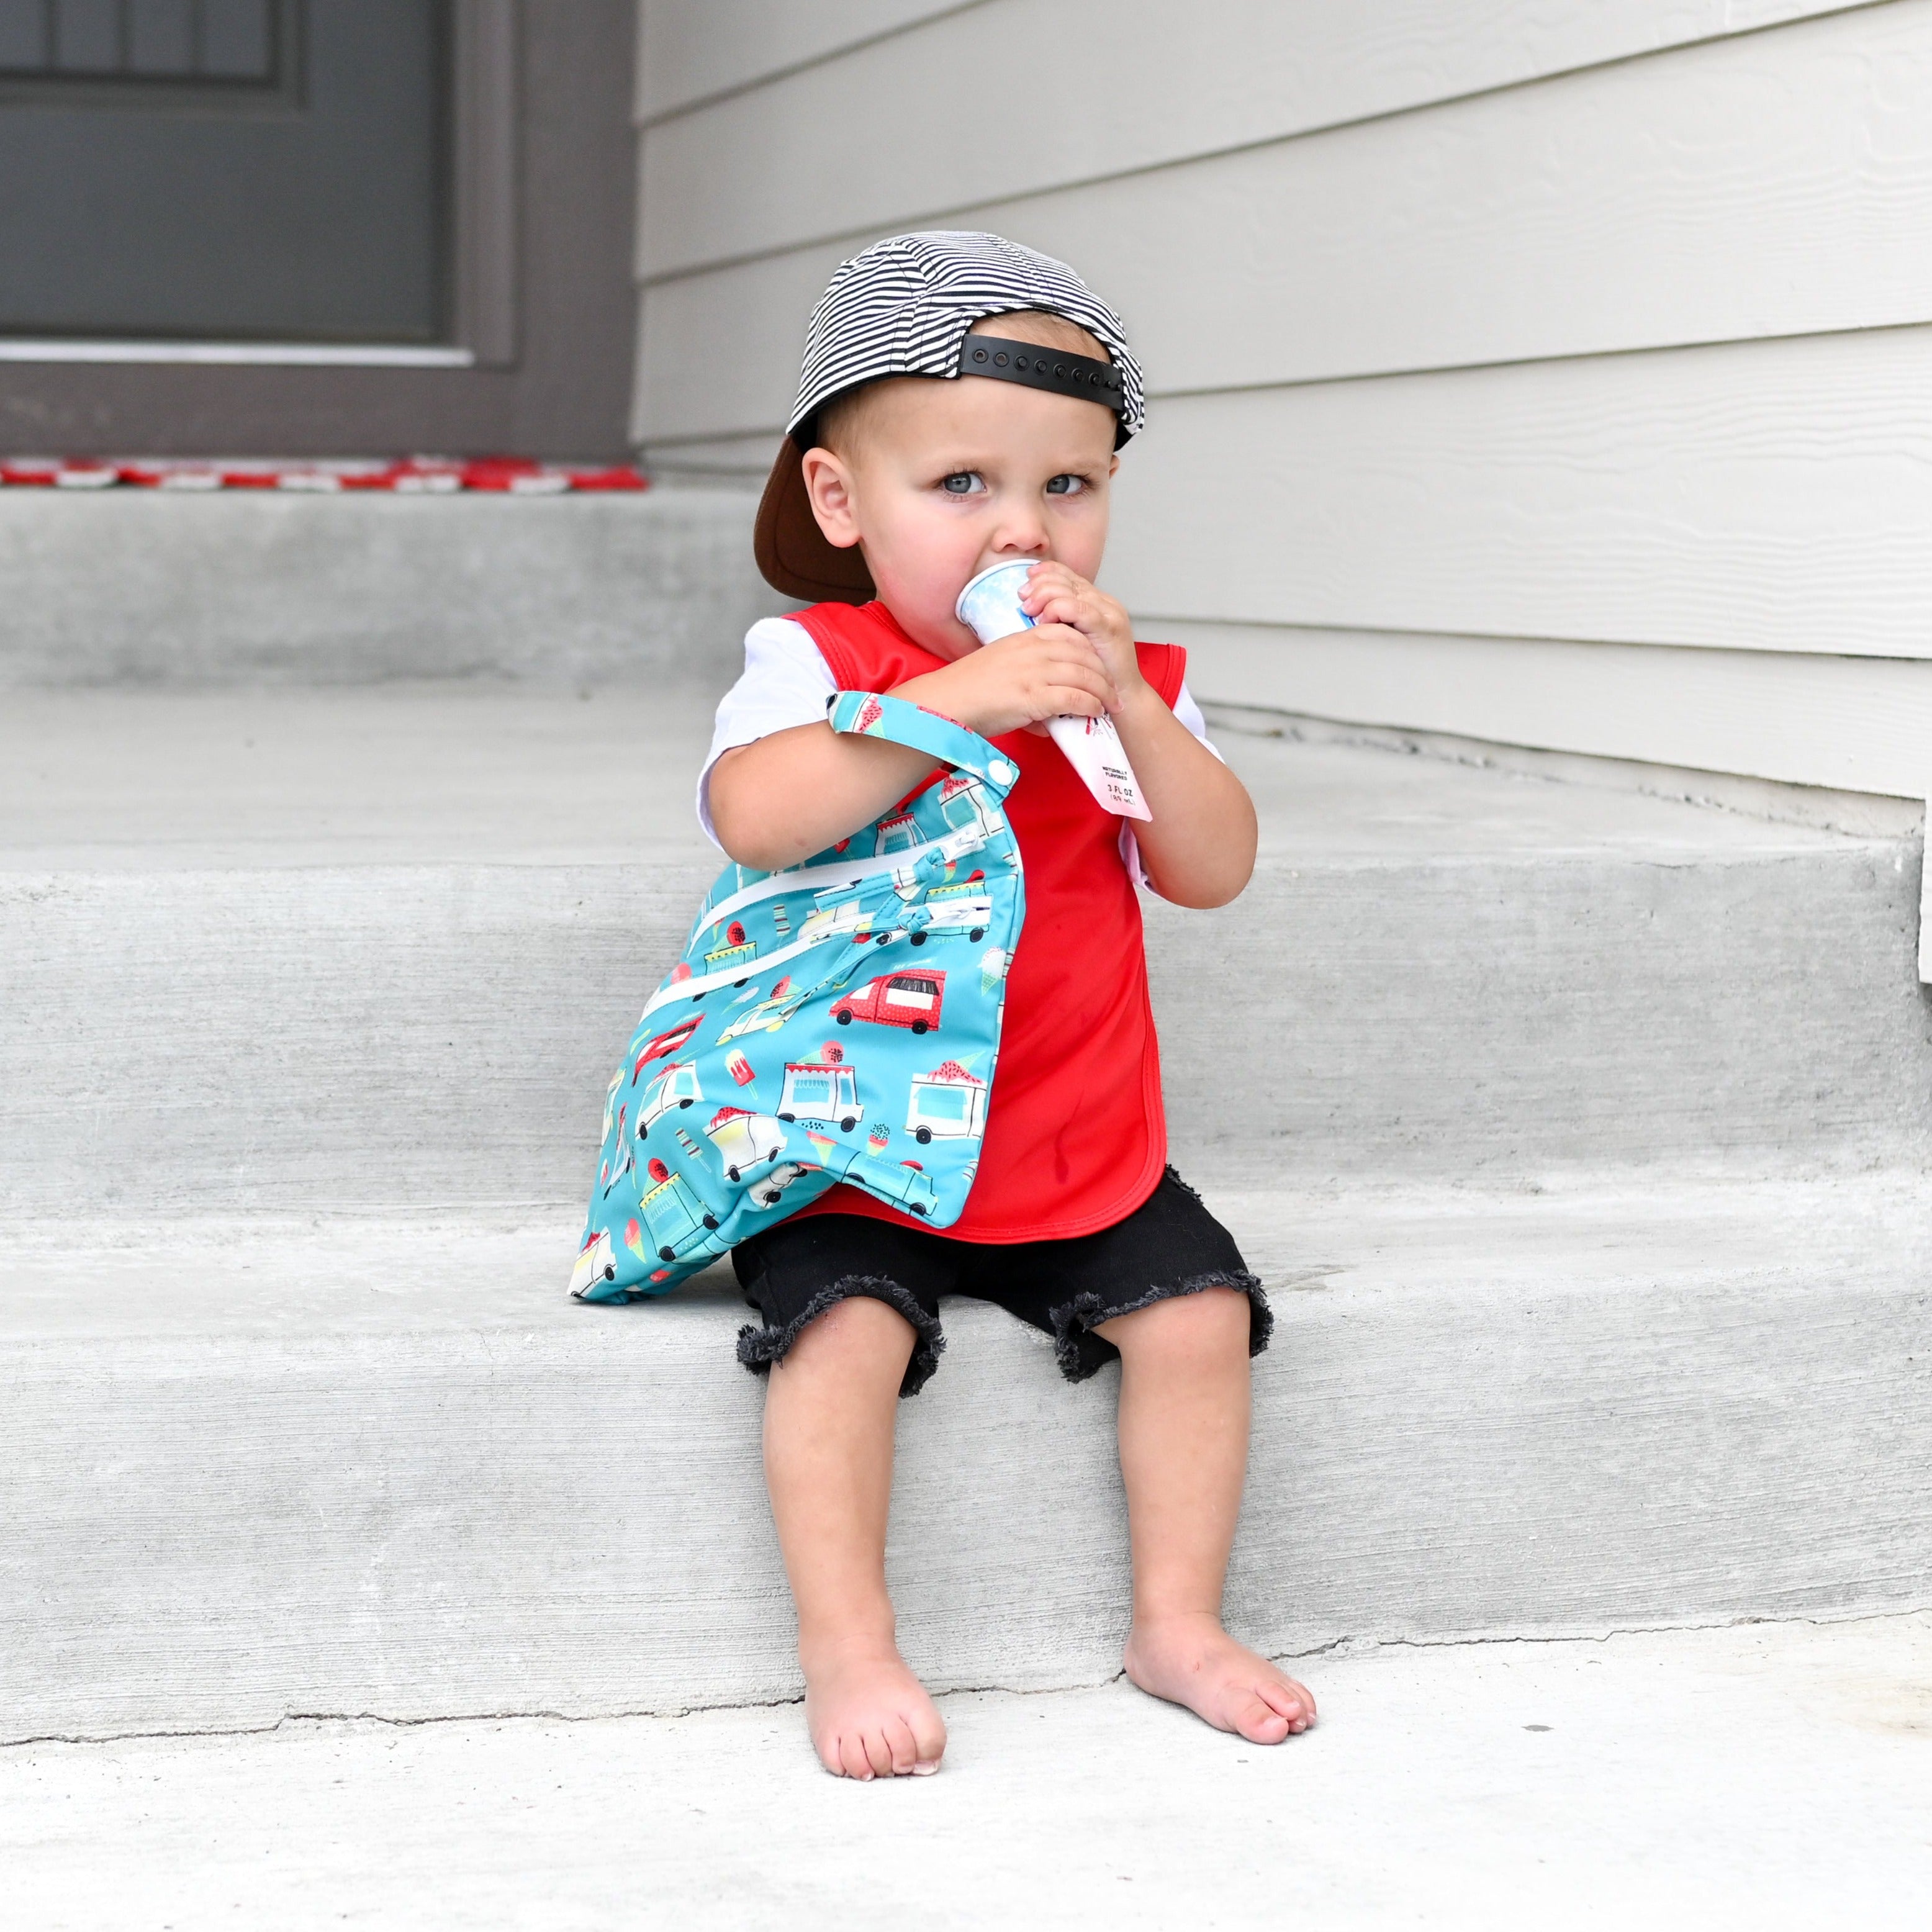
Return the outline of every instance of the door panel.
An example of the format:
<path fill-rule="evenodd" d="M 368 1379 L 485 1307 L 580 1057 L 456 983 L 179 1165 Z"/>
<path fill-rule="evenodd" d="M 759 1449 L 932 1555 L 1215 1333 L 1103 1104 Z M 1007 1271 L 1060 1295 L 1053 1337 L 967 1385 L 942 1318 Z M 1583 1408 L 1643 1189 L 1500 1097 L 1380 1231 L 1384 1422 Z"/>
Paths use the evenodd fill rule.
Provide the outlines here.
<path fill-rule="evenodd" d="M 0 334 L 418 342 L 447 339 L 448 0 L 0 0 Z"/>

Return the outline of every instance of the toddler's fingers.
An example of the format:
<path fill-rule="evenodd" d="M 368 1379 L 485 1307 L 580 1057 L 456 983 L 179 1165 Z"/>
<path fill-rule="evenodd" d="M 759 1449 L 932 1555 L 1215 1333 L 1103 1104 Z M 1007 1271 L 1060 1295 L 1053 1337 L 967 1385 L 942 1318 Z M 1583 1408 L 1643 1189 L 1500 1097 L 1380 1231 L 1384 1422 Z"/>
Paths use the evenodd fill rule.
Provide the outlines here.
<path fill-rule="evenodd" d="M 1076 663 L 1095 665 L 1105 672 L 1106 660 L 1093 638 L 1075 626 L 1057 619 L 1037 625 L 1031 635 L 1052 661 L 1062 663 Z"/>
<path fill-rule="evenodd" d="M 1052 707 L 1047 716 L 1077 715 L 1096 717 L 1106 715 L 1110 708 L 1106 699 L 1085 689 L 1072 686 L 1050 687 L 1046 695 Z"/>
<path fill-rule="evenodd" d="M 1042 668 L 1042 674 L 1049 682 L 1072 686 L 1090 692 L 1104 704 L 1112 705 L 1120 702 L 1117 686 L 1096 652 L 1090 648 L 1082 653 L 1054 655 Z"/>
<path fill-rule="evenodd" d="M 1074 592 L 1086 586 L 1086 581 L 1072 572 L 1070 567 L 1057 561 L 1048 561 L 1035 566 L 1022 590 L 1022 600 L 1023 605 L 1054 594 Z"/>
<path fill-rule="evenodd" d="M 1036 582 L 1029 586 L 1025 603 L 1036 622 L 1070 621 L 1062 613 L 1082 611 L 1094 595 L 1091 588 L 1077 579 L 1056 579 L 1042 585 Z"/>

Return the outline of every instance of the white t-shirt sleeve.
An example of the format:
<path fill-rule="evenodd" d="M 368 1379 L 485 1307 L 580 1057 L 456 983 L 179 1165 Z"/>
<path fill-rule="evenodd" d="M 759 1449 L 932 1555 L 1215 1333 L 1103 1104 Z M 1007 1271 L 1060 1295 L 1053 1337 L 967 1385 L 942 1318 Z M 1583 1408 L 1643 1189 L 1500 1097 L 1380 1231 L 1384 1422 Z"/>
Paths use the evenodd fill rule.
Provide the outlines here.
<path fill-rule="evenodd" d="M 833 675 L 808 632 L 792 620 L 773 616 L 755 623 L 746 638 L 746 669 L 718 706 L 713 737 L 697 788 L 697 814 L 707 839 L 718 845 L 709 806 L 709 782 L 712 769 L 724 752 L 781 730 L 824 720 L 828 701 L 838 690 Z M 1184 681 L 1174 707 L 1175 716 L 1218 759 L 1221 755 L 1208 738 L 1204 717 Z M 1123 820 L 1119 843 L 1122 859 L 1132 878 L 1151 890 L 1151 883 L 1142 868 L 1131 820 Z"/>
<path fill-rule="evenodd" d="M 754 625 L 746 639 L 746 669 L 718 706 L 713 739 L 697 787 L 697 812 L 700 826 L 714 845 L 718 844 L 709 806 L 709 781 L 712 768 L 724 752 L 782 730 L 824 720 L 827 702 L 837 689 L 832 672 L 808 631 L 788 618 L 766 618 Z"/>

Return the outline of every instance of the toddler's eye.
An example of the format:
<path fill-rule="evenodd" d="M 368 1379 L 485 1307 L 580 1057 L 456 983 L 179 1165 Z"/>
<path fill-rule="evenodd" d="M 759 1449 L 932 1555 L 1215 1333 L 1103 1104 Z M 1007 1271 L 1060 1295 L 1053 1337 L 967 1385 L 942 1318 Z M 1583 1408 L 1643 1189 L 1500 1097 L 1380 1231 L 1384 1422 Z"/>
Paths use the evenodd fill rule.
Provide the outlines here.
<path fill-rule="evenodd" d="M 962 496 L 974 493 L 982 486 L 976 472 L 957 471 L 944 478 L 941 487 L 946 493 Z"/>
<path fill-rule="evenodd" d="M 1070 473 L 1064 473 L 1050 478 L 1046 484 L 1046 493 L 1049 494 L 1073 494 L 1083 490 L 1086 486 L 1086 478 Z"/>

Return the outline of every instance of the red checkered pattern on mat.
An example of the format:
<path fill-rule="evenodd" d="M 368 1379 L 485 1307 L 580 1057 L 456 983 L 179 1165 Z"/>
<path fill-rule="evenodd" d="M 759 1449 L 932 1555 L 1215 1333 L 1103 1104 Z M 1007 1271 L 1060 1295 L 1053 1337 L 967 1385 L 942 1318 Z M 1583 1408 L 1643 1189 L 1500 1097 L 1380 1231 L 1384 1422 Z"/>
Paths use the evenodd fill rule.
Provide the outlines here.
<path fill-rule="evenodd" d="M 267 489 L 325 493 L 360 490 L 431 494 L 478 490 L 531 495 L 644 490 L 647 478 L 633 466 L 546 464 L 532 459 L 501 457 L 456 460 L 421 457 L 403 460 L 359 459 L 298 461 L 267 460 L 0 458 L 0 486 L 71 488 L 150 488 L 171 490 Z"/>

